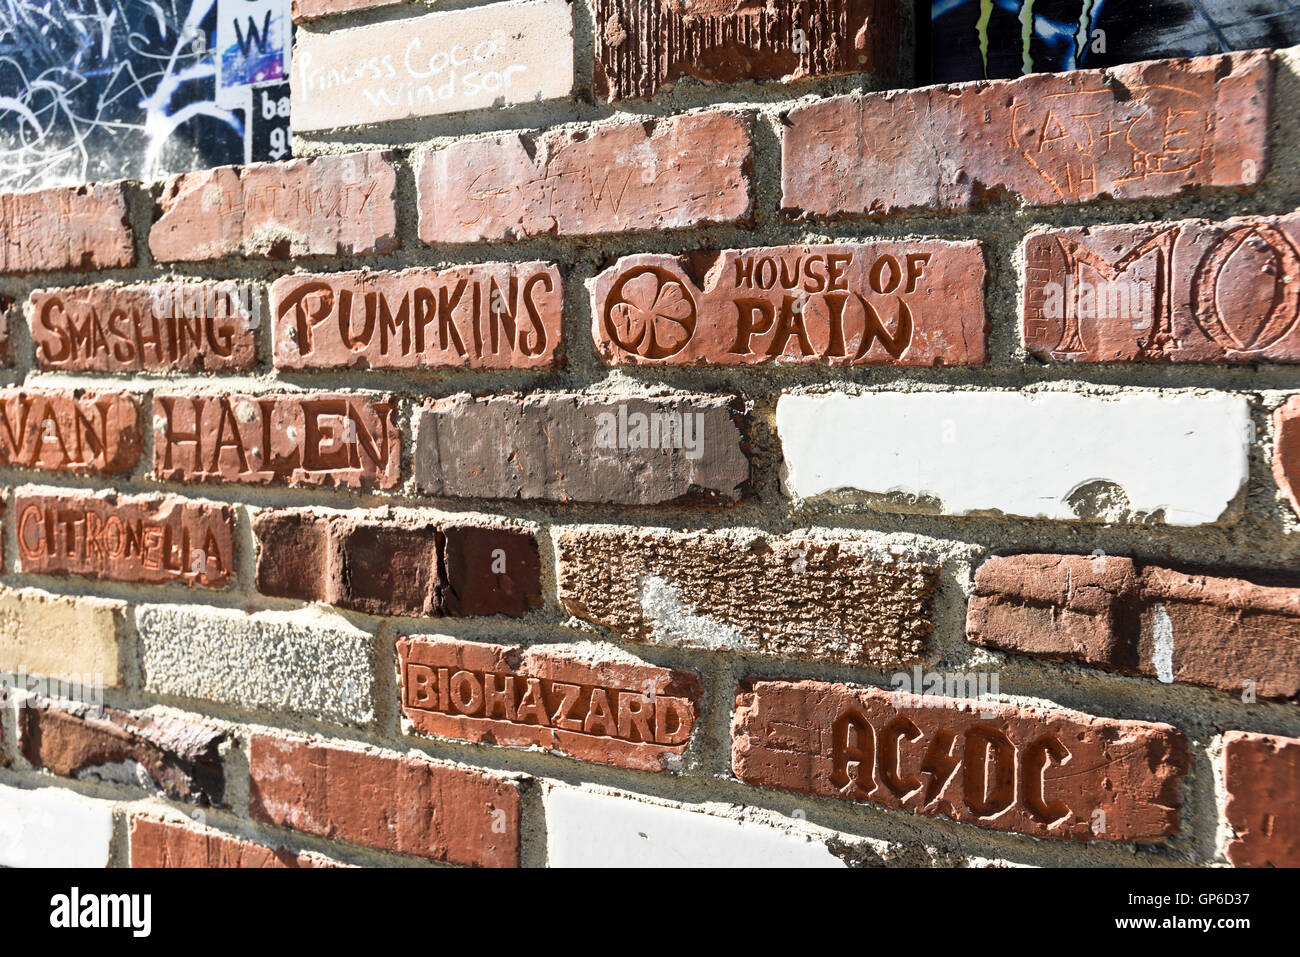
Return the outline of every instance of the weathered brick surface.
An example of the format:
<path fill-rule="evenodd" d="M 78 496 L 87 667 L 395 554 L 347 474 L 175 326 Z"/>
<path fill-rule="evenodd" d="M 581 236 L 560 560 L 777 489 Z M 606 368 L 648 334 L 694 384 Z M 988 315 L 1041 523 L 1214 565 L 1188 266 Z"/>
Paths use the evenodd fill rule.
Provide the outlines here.
<path fill-rule="evenodd" d="M 131 394 L 121 392 L 44 389 L 9 388 L 0 391 L 0 465 L 74 474 L 120 475 L 131 471 L 139 460 L 142 444 L 138 401 Z"/>
<path fill-rule="evenodd" d="M 733 771 L 746 783 L 825 797 L 867 802 L 929 816 L 942 816 L 991 829 L 1082 841 L 1154 842 L 1179 832 L 1180 785 L 1190 763 L 1184 735 L 1168 725 L 1095 717 L 1071 711 L 1026 708 L 990 702 L 966 701 L 957 706 L 935 707 L 922 696 L 813 681 L 758 681 L 738 693 L 733 731 Z"/>
<path fill-rule="evenodd" d="M 968 612 L 967 633 L 971 642 L 1003 650 L 1090 664 L 1116 672 L 1204 686 L 1239 694 L 1250 688 L 1259 698 L 1300 699 L 1300 588 L 1272 587 L 1233 577 L 1218 577 L 1157 566 L 1118 556 L 1029 554 L 989 558 L 978 570 Z"/>
<path fill-rule="evenodd" d="M 134 265 L 136 260 L 134 242 L 128 220 L 127 200 L 122 182 L 72 187 L 63 187 L 23 193 L 0 193 L 0 274 L 67 270 L 93 271 Z"/>
<path fill-rule="evenodd" d="M 10 322 L 18 323 L 20 319 L 15 310 L 15 302 L 11 296 L 0 295 L 0 368 L 10 368 L 13 364 L 13 354 L 10 343 Z"/>
<path fill-rule="evenodd" d="M 396 420 L 396 404 L 391 397 L 354 394 L 313 392 L 300 394 L 243 395 L 155 394 L 153 401 L 154 444 L 153 473 L 161 480 L 238 482 L 250 484 L 320 486 L 360 489 L 392 489 L 399 482 L 402 436 Z"/>
<path fill-rule="evenodd" d="M 1300 354 L 1300 216 L 1237 219 L 1218 224 L 1201 221 L 1061 229 L 1033 233 L 1025 242 L 1023 336 L 1026 349 L 1041 359 L 1064 362 L 1297 362 Z"/>
<path fill-rule="evenodd" d="M 0 670 L 38 675 L 101 682 L 108 687 L 118 687 L 121 677 L 122 652 L 120 638 L 125 603 L 102 598 L 57 596 L 37 589 L 12 589 L 0 587 Z"/>
<path fill-rule="evenodd" d="M 882 79 L 896 79 L 901 51 L 901 28 L 899 0 L 843 0 L 780 2 L 769 0 L 756 4 L 717 3 L 705 0 L 596 0 L 593 10 L 595 50 L 595 91 L 609 100 L 649 98 L 684 76 L 714 82 L 773 79 L 785 80 L 859 72 L 870 73 Z"/>
<path fill-rule="evenodd" d="M 396 174 L 388 153 L 371 152 L 238 167 L 232 166 L 183 174 L 169 181 L 160 202 L 161 214 L 150 231 L 149 244 L 154 258 L 162 262 L 215 260 L 237 255 L 270 259 L 304 256 L 360 255 L 389 252 L 398 247 L 395 206 Z"/>
<path fill-rule="evenodd" d="M 395 5 L 403 0 L 291 0 L 291 16 L 295 22 L 306 22 L 334 15 Z"/>
<path fill-rule="evenodd" d="M 1222 755 L 1223 786 L 1227 794 L 1222 813 L 1232 833 L 1225 848 L 1226 857 L 1233 865 L 1241 867 L 1300 867 L 1300 810 L 1295 799 L 1300 792 L 1300 739 L 1233 731 L 1224 735 Z"/>
<path fill-rule="evenodd" d="M 264 510 L 255 516 L 252 527 L 259 546 L 256 579 L 258 590 L 267 595 L 327 603 L 369 614 L 414 617 L 464 617 L 500 614 L 515 617 L 541 605 L 540 560 L 536 539 L 528 530 L 501 526 L 477 526 L 410 517 L 327 515 L 285 510 Z"/>
<path fill-rule="evenodd" d="M 88 707 L 29 700 L 19 711 L 19 744 L 26 761 L 64 777 L 83 779 L 88 777 L 146 786 L 174 800 L 206 806 L 223 806 L 225 791 L 224 767 L 219 750 L 226 734 L 210 726 L 161 714 L 136 713 L 110 708 L 97 711 Z"/>
<path fill-rule="evenodd" d="M 403 713 L 416 733 L 512 747 L 535 747 L 580 759 L 646 771 L 670 770 L 688 747 L 701 707 L 704 688 L 694 674 L 630 661 L 597 659 L 563 648 L 528 648 L 462 641 L 441 637 L 413 637 L 397 641 Z"/>
<path fill-rule="evenodd" d="M 540 369 L 557 367 L 562 361 L 563 289 L 559 268 L 546 262 L 462 266 L 444 270 L 415 269 L 402 272 L 361 272 L 283 276 L 274 283 L 272 291 L 275 366 L 288 369 L 391 368 Z"/>
<path fill-rule="evenodd" d="M 582 236 L 639 231 L 680 229 L 710 224 L 747 222 L 751 211 L 750 119 L 733 113 L 711 112 L 586 129 L 524 134 L 458 142 L 421 155 L 418 182 L 420 214 L 419 235 L 425 243 L 459 243 L 547 236 Z"/>
<path fill-rule="evenodd" d="M 925 563 L 897 558 L 863 541 L 761 536 L 729 537 L 721 534 L 569 527 L 557 537 L 559 595 L 568 612 L 609 628 L 623 640 L 891 667 L 917 660 L 927 649 L 938 569 Z"/>
<path fill-rule="evenodd" d="M 220 588 L 229 583 L 235 574 L 234 510 L 231 506 L 176 497 L 118 496 L 114 493 L 61 492 L 24 486 L 17 491 L 14 506 L 19 567 L 25 572 L 55 575 L 86 575 L 101 579 L 146 583 L 182 582 Z"/>
<path fill-rule="evenodd" d="M 416 433 L 415 478 L 421 491 L 436 496 L 646 505 L 701 503 L 731 504 L 745 497 L 750 480 L 747 424 L 740 401 L 723 396 L 687 395 L 669 398 L 607 397 L 564 394 L 534 394 L 523 397 L 498 395 L 481 398 L 463 395 L 437 400 L 421 412 Z"/>
<path fill-rule="evenodd" d="M 519 864 L 519 787 L 513 780 L 477 770 L 410 757 L 319 744 L 303 739 L 254 734 L 250 743 L 250 815 L 256 820 L 360 845 L 457 864 L 490 867 L 513 867 Z"/>
<path fill-rule="evenodd" d="M 119 372 L 150 371 L 228 371 L 249 369 L 256 364 L 255 314 L 248 307 L 257 292 L 246 293 L 235 283 L 212 283 L 112 285 L 42 289 L 31 292 L 28 304 L 28 320 L 38 363 L 42 368 L 69 371 Z"/>
<path fill-rule="evenodd" d="M 1300 396 L 1293 396 L 1274 411 L 1272 418 L 1274 441 L 1272 460 L 1272 473 L 1276 484 L 1286 497 L 1295 513 L 1300 516 Z"/>
<path fill-rule="evenodd" d="M 609 364 L 724 365 L 798 364 L 935 366 L 981 364 L 986 360 L 984 299 L 985 265 L 979 242 L 916 241 L 732 250 L 686 257 L 638 255 L 623 258 L 592 280 L 592 335 L 599 355 Z"/>
<path fill-rule="evenodd" d="M 1032 75 L 1018 79 L 833 98 L 791 111 L 783 137 L 783 207 L 809 216 L 886 215 L 909 210 L 961 211 L 1004 194 L 1028 206 L 1081 203 L 1103 197 L 1130 199 L 1170 196 L 1195 188 L 1249 188 L 1259 183 L 1268 167 L 1273 65 L 1268 51 L 1181 60 L 1150 61 L 1106 70 Z"/>
<path fill-rule="evenodd" d="M 265 846 L 214 830 L 133 814 L 130 829 L 130 864 L 132 868 L 307 868 L 338 866 L 334 863 L 317 855 L 294 852 Z"/>

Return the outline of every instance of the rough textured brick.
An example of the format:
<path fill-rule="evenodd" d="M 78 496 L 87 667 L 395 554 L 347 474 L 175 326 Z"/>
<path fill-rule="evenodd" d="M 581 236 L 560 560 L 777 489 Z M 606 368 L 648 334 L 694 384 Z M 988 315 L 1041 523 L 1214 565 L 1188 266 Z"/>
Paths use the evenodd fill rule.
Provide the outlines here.
<path fill-rule="evenodd" d="M 1209 687 L 1241 695 L 1249 685 L 1259 698 L 1300 700 L 1300 588 L 1271 587 L 1232 577 L 1218 577 L 1157 566 L 1117 556 L 1027 554 L 989 558 L 977 571 L 967 619 L 967 636 L 976 644 L 1043 657 L 1087 663 L 1111 671 Z"/>
<path fill-rule="evenodd" d="M 305 256 L 344 256 L 391 252 L 398 247 L 395 206 L 396 174 L 388 153 L 372 152 L 245 166 L 229 166 L 183 174 L 169 181 L 160 200 L 161 214 L 150 231 L 149 244 L 154 258 L 162 262 L 215 260 L 235 256 L 275 259 Z"/>
<path fill-rule="evenodd" d="M 294 22 L 305 22 L 329 16 L 396 5 L 404 0 L 291 0 L 291 14 Z"/>
<path fill-rule="evenodd" d="M 739 400 L 721 396 L 685 395 L 663 398 L 532 394 L 525 397 L 460 395 L 438 400 L 420 414 L 416 436 L 415 477 L 421 491 L 435 496 L 646 505 L 678 503 L 733 503 L 745 497 L 749 484 L 748 426 Z"/>
<path fill-rule="evenodd" d="M 153 400 L 154 446 L 153 474 L 161 480 L 237 482 L 260 485 L 289 485 L 343 487 L 355 489 L 392 489 L 399 483 L 402 437 L 396 419 L 397 407 L 393 397 L 315 392 L 299 394 L 259 395 L 155 395 Z"/>
<path fill-rule="evenodd" d="M 211 829 L 135 815 L 131 817 L 130 838 L 130 863 L 132 868 L 308 868 L 339 866 L 333 862 L 317 855 L 295 852 L 265 846 Z"/>
<path fill-rule="evenodd" d="M 751 210 L 750 120 L 732 113 L 712 112 L 632 123 L 465 141 L 421 155 L 419 176 L 420 238 L 427 243 L 459 243 L 547 236 L 579 236 L 686 228 L 711 224 L 748 222 Z"/>
<path fill-rule="evenodd" d="M 159 713 L 129 712 L 29 699 L 19 711 L 19 737 L 21 751 L 26 760 L 59 776 L 81 779 L 91 778 L 146 787 L 172 799 L 207 806 L 223 806 L 225 789 L 224 769 L 219 749 L 226 735 L 213 727 Z"/>
<path fill-rule="evenodd" d="M 1251 438 L 1250 405 L 1244 397 L 1226 394 L 1132 392 L 1103 396 L 1064 392 L 950 391 L 859 394 L 783 394 L 777 402 L 776 421 L 785 461 L 784 489 L 797 499 L 858 495 L 880 510 L 955 515 L 990 514 L 1061 520 L 1166 524 L 1184 526 L 1233 523 L 1237 517 L 1236 501 L 1248 479 Z"/>
<path fill-rule="evenodd" d="M 15 274 L 28 272 L 73 270 L 92 271 L 134 265 L 136 258 L 123 182 L 54 188 L 33 192 L 0 194 L 0 273 Z"/>
<path fill-rule="evenodd" d="M 503 615 L 518 617 L 541 604 L 540 561 L 536 540 L 530 531 L 507 527 L 452 524 L 410 516 L 323 514 L 266 509 L 255 516 L 252 527 L 259 546 L 256 578 L 258 590 L 267 595 L 328 603 L 368 614 L 416 617 Z"/>
<path fill-rule="evenodd" d="M 10 368 L 13 364 L 13 355 L 10 343 L 10 322 L 20 322 L 20 317 L 15 314 L 14 308 L 15 302 L 11 296 L 0 295 L 0 368 Z"/>
<path fill-rule="evenodd" d="M 609 364 L 727 365 L 795 364 L 936 366 L 981 364 L 986 360 L 984 296 L 985 266 L 980 242 L 915 241 L 731 250 L 683 257 L 644 255 L 627 256 L 592 280 L 592 334 L 598 354 Z"/>
<path fill-rule="evenodd" d="M 75 474 L 120 475 L 131 471 L 140 459 L 142 441 L 138 401 L 128 393 L 98 391 L 9 388 L 0 391 L 0 466 L 14 466 Z"/>
<path fill-rule="evenodd" d="M 66 492 L 28 487 L 17 490 L 14 507 L 19 566 L 23 572 L 54 575 L 86 575 L 102 579 L 153 584 L 177 582 L 220 588 L 230 583 L 235 573 L 233 506 L 174 497 L 120 497 L 115 493 Z"/>
<path fill-rule="evenodd" d="M 250 743 L 250 816 L 264 822 L 369 847 L 470 866 L 513 867 L 519 862 L 519 788 L 513 780 L 473 769 L 416 758 L 319 744 L 303 739 L 254 734 Z"/>
<path fill-rule="evenodd" d="M 443 270 L 415 269 L 402 272 L 360 272 L 283 276 L 273 284 L 272 295 L 275 366 L 290 369 L 392 368 L 538 369 L 558 367 L 562 360 L 563 290 L 559 268 L 544 262 L 461 266 Z"/>
<path fill-rule="evenodd" d="M 144 689 L 154 694 L 214 701 L 253 711 L 290 712 L 333 723 L 366 724 L 374 719 L 373 638 L 338 616 L 311 611 L 247 613 L 237 610 L 175 605 L 145 605 L 135 609 Z"/>
<path fill-rule="evenodd" d="M 1149 61 L 1105 70 L 1031 75 L 1018 79 L 833 98 L 791 111 L 783 137 L 783 207 L 810 216 L 885 215 L 907 210 L 962 210 L 1005 194 L 1027 206 L 1081 203 L 1099 198 L 1133 199 L 1170 196 L 1195 188 L 1246 188 L 1260 183 L 1268 164 L 1273 68 L 1271 53 L 1258 51 L 1184 60 Z"/>
<path fill-rule="evenodd" d="M 0 785 L 0 867 L 51 868 L 105 868 L 110 862 L 113 828 L 113 805 L 105 801 L 95 801 L 55 788 L 36 788 L 27 790 Z"/>
<path fill-rule="evenodd" d="M 1181 782 L 1190 764 L 1185 737 L 1169 725 L 1094 717 L 1073 711 L 1033 709 L 978 700 L 939 708 L 923 696 L 810 681 L 758 681 L 738 694 L 733 729 L 733 770 L 746 783 L 844 800 L 864 801 L 928 816 L 939 816 L 996 830 L 1083 841 L 1149 842 L 1178 833 Z"/>
<path fill-rule="evenodd" d="M 623 640 L 891 667 L 917 660 L 925 650 L 931 631 L 937 568 L 920 562 L 899 558 L 866 542 L 791 536 L 777 539 L 765 536 L 570 527 L 561 531 L 557 538 L 559 596 L 570 614 L 610 628 Z"/>
<path fill-rule="evenodd" d="M 1300 216 L 1234 219 L 1219 224 L 1202 221 L 1062 229 L 1034 233 L 1026 240 L 1023 285 L 1023 338 L 1026 349 L 1041 359 L 1064 362 L 1300 362 Z"/>
<path fill-rule="evenodd" d="M 467 642 L 445 637 L 411 637 L 397 641 L 403 713 L 416 733 L 514 747 L 534 747 L 584 760 L 647 771 L 671 770 L 688 747 L 703 698 L 703 686 L 694 674 L 627 660 L 597 658 L 565 647 L 539 648 Z"/>
<path fill-rule="evenodd" d="M 28 320 L 38 364 L 45 369 L 104 372 L 165 371 L 226 371 L 251 369 L 256 363 L 255 314 L 250 307 L 259 293 L 231 282 L 115 285 L 37 289 L 29 295 Z"/>
<path fill-rule="evenodd" d="M 121 666 L 119 630 L 125 606 L 121 601 L 87 597 L 69 598 L 38 590 L 0 588 L 0 670 L 55 677 L 81 678 L 113 687 L 119 686 Z"/>
<path fill-rule="evenodd" d="M 774 79 L 783 80 L 861 72 L 889 80 L 897 79 L 902 31 L 898 0 L 798 0 L 791 2 L 768 0 L 756 4 L 718 3 L 714 0 L 596 0 L 593 12 L 595 24 L 595 91 L 608 100 L 652 98 L 660 89 L 671 88 L 682 76 L 715 82 Z"/>
<path fill-rule="evenodd" d="M 1274 447 L 1272 461 L 1272 473 L 1276 484 L 1286 497 L 1295 513 L 1300 516 L 1300 396 L 1293 396 L 1274 411 L 1272 418 L 1274 434 Z"/>
<path fill-rule="evenodd" d="M 1300 792 L 1300 739 L 1233 731 L 1223 737 L 1222 770 L 1226 799 L 1223 809 L 1224 818 L 1232 832 L 1225 849 L 1227 860 L 1240 867 L 1300 867 L 1300 814 L 1295 799 Z"/>

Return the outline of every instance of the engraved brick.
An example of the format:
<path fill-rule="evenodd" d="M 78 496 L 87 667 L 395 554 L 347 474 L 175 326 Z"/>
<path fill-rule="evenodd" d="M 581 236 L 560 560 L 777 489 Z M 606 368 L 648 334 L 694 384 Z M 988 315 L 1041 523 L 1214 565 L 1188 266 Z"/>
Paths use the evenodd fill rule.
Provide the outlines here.
<path fill-rule="evenodd" d="M 536 539 L 531 531 L 503 526 L 452 524 L 409 515 L 323 515 L 285 510 L 262 510 L 253 519 L 253 531 L 259 546 L 256 581 L 262 594 L 326 603 L 369 614 L 410 617 L 459 617 L 497 615 L 518 617 L 541 605 L 540 560 Z"/>
<path fill-rule="evenodd" d="M 1293 396 L 1273 412 L 1272 420 L 1274 435 L 1274 447 L 1272 459 L 1272 473 L 1276 484 L 1298 516 L 1300 513 L 1300 396 Z"/>
<path fill-rule="evenodd" d="M 149 244 L 154 258 L 162 262 L 215 260 L 233 256 L 279 259 L 306 256 L 349 256 L 390 252 L 398 247 L 395 206 L 396 174 L 388 153 L 371 152 L 238 167 L 230 166 L 184 174 L 169 181 L 160 202 L 161 214 L 150 231 Z"/>
<path fill-rule="evenodd" d="M 309 868 L 340 866 L 328 859 L 317 855 L 269 847 L 211 829 L 137 815 L 132 815 L 130 830 L 130 863 L 133 868 Z"/>
<path fill-rule="evenodd" d="M 1268 165 L 1273 66 L 1271 53 L 1255 51 L 1183 60 L 1150 61 L 1106 70 L 1031 75 L 1019 79 L 837 97 L 791 111 L 783 137 L 783 206 L 787 211 L 811 216 L 888 215 L 908 210 L 962 211 L 1004 194 L 1026 206 L 1073 204 L 1108 197 L 1123 200 L 1170 196 L 1196 188 L 1251 188 L 1260 182 Z"/>
<path fill-rule="evenodd" d="M 154 584 L 177 582 L 222 589 L 235 575 L 234 512 L 232 506 L 173 497 L 120 497 L 113 492 L 94 494 L 24 487 L 17 490 L 14 507 L 19 566 L 23 572 L 52 575 L 85 575 L 100 579 Z"/>
<path fill-rule="evenodd" d="M 718 3 L 713 0 L 596 0 L 593 11 L 596 67 L 594 77 L 596 93 L 609 100 L 649 98 L 684 77 L 713 82 L 774 79 L 785 80 L 860 72 L 870 73 L 883 80 L 897 80 L 902 31 L 898 0 L 796 0 L 792 3 L 769 0 L 756 4 Z"/>
<path fill-rule="evenodd" d="M 138 401 L 128 393 L 16 388 L 0 389 L 0 465 L 74 474 L 122 475 L 131 471 L 140 459 L 142 444 Z"/>
<path fill-rule="evenodd" d="M 749 485 L 748 425 L 737 398 L 697 395 L 654 398 L 535 394 L 525 397 L 460 395 L 437 401 L 421 412 L 416 434 L 415 477 L 421 491 L 436 496 L 646 505 L 697 503 L 731 504 L 744 498 Z"/>
<path fill-rule="evenodd" d="M 437 637 L 411 637 L 397 641 L 403 712 L 413 731 L 439 737 L 525 748 L 534 747 L 583 760 L 646 771 L 670 771 L 687 748 L 702 704 L 703 686 L 694 674 L 626 660 L 582 656 L 565 647 L 514 647 Z"/>
<path fill-rule="evenodd" d="M 38 363 L 43 369 L 104 372 L 165 371 L 227 371 L 251 369 L 256 363 L 255 316 L 251 288 L 230 282 L 116 286 L 103 285 L 35 290 L 29 297 L 28 320 Z"/>
<path fill-rule="evenodd" d="M 1222 769 L 1225 797 L 1223 816 L 1231 832 L 1224 851 L 1229 862 L 1238 867 L 1300 867 L 1300 812 L 1297 808 L 1296 795 L 1300 793 L 1300 739 L 1233 731 L 1223 736 Z"/>
<path fill-rule="evenodd" d="M 968 610 L 967 635 L 970 642 L 1002 650 L 1089 664 L 1115 672 L 1213 688 L 1239 695 L 1249 686 L 1261 699 L 1300 700 L 1300 588 L 1259 584 L 1237 577 L 1226 577 L 1146 564 L 1137 560 L 1113 556 L 1026 554 L 990 558 L 979 567 Z"/>
<path fill-rule="evenodd" d="M 360 272 L 283 276 L 272 285 L 275 366 L 292 369 L 409 369 L 413 368 L 518 369 L 558 368 L 562 360 L 563 290 L 559 268 L 543 262 L 462 266 L 444 270 L 415 269 L 402 272 Z"/>
<path fill-rule="evenodd" d="M 304 739 L 255 734 L 251 738 L 249 760 L 250 780 L 249 813 L 253 819 L 363 846 L 456 864 L 485 867 L 516 867 L 519 862 L 519 786 L 514 780 L 474 769 L 393 754 L 320 744 Z"/>
<path fill-rule="evenodd" d="M 598 354 L 609 364 L 726 365 L 796 364 L 933 366 L 982 364 L 986 359 L 984 298 L 985 266 L 980 242 L 913 241 L 733 250 L 680 257 L 641 254 L 624 258 L 592 280 L 592 334 Z"/>
<path fill-rule="evenodd" d="M 750 124 L 748 117 L 726 112 L 711 112 L 631 123 L 464 141 L 421 154 L 418 180 L 419 236 L 425 243 L 461 243 L 554 236 L 581 236 L 679 229 L 715 224 L 749 222 L 752 203 Z"/>
<path fill-rule="evenodd" d="M 120 634 L 125 602 L 89 597 L 65 597 L 34 589 L 17 590 L 0 587 L 0 670 L 99 683 L 116 688 L 120 685 L 122 654 Z"/>
<path fill-rule="evenodd" d="M 573 6 L 565 0 L 522 0 L 483 7 L 388 20 L 327 33 L 302 31 L 297 35 L 292 93 L 292 124 L 294 131 L 313 131 L 552 100 L 569 96 L 574 89 Z"/>
<path fill-rule="evenodd" d="M 1066 710 L 1025 708 L 986 701 L 966 701 L 939 708 L 923 696 L 810 681 L 756 681 L 738 694 L 734 719 L 732 759 L 735 776 L 750 784 L 938 816 L 995 830 L 1079 841 L 1152 842 L 1179 833 L 1180 786 L 1190 764 L 1185 737 L 1169 725 L 1101 718 Z"/>
<path fill-rule="evenodd" d="M 153 474 L 161 480 L 237 482 L 250 484 L 343 487 L 355 489 L 392 489 L 398 484 L 402 438 L 396 419 L 396 402 L 390 397 L 335 393 L 259 395 L 155 395 L 153 400 L 154 444 Z"/>
<path fill-rule="evenodd" d="M 219 749 L 226 735 L 212 727 L 162 714 L 138 713 L 29 699 L 19 711 L 19 737 L 22 754 L 30 763 L 64 777 L 80 779 L 91 778 L 146 787 L 169 798 L 203 806 L 223 806 L 225 789 L 224 769 Z"/>
<path fill-rule="evenodd" d="M 1234 219 L 1219 224 L 1202 221 L 1063 229 L 1035 233 L 1026 240 L 1022 329 L 1025 348 L 1041 359 L 1062 362 L 1203 362 L 1232 363 L 1300 360 L 1300 216 Z"/>
<path fill-rule="evenodd" d="M 0 194 L 0 273 L 11 274 L 45 271 L 93 271 L 135 265 L 136 257 L 123 182 L 55 188 L 32 192 Z"/>
<path fill-rule="evenodd" d="M 622 640 L 888 667 L 918 661 L 927 647 L 932 627 L 933 598 L 938 582 L 934 565 L 894 556 L 887 550 L 863 541 L 792 536 L 783 537 L 573 527 L 561 530 L 557 539 L 559 597 L 570 614 L 609 628 Z"/>
<path fill-rule="evenodd" d="M 19 322 L 20 318 L 15 314 L 14 307 L 15 303 L 12 297 L 0 294 L 0 368 L 10 368 L 13 364 L 13 356 L 10 341 L 10 321 Z"/>

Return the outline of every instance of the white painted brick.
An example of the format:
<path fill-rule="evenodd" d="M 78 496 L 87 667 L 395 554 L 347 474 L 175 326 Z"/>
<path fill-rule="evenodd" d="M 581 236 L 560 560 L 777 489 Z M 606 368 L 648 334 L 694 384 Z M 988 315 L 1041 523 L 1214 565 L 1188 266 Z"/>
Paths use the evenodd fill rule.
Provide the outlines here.
<path fill-rule="evenodd" d="M 651 804 L 631 798 L 553 786 L 546 795 L 546 810 L 549 864 L 553 867 L 771 867 L 802 868 L 846 866 L 823 843 L 770 826 L 724 818 L 685 809 Z"/>
<path fill-rule="evenodd" d="M 1117 396 L 1090 396 L 1061 392 L 966 392 L 785 395 L 779 399 L 776 417 L 786 465 L 785 489 L 795 498 L 805 499 L 837 493 L 877 496 L 897 493 L 937 500 L 941 514 L 999 513 L 1027 518 L 1144 521 L 1161 511 L 1166 524 L 1185 526 L 1211 524 L 1221 520 L 1247 480 L 1251 413 L 1246 399 L 1224 394 L 1133 392 Z M 1073 508 L 1070 501 L 1077 491 L 1097 482 L 1114 483 L 1128 500 L 1101 508 Z"/>
<path fill-rule="evenodd" d="M 113 826 L 112 805 L 53 788 L 25 790 L 0 785 L 0 867 L 40 867 L 103 868 L 109 864 Z"/>
<path fill-rule="evenodd" d="M 136 610 L 146 691 L 159 694 L 211 700 L 249 709 L 292 712 L 328 721 L 365 724 L 374 718 L 374 668 L 371 636 L 335 614 L 317 609 L 250 614 L 237 610 L 174 605 L 151 605 Z"/>

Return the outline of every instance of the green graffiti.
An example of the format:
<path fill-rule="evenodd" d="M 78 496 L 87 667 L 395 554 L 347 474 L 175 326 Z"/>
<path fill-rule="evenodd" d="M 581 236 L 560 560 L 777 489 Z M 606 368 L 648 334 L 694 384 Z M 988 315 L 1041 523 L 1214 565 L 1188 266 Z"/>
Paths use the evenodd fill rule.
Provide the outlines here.
<path fill-rule="evenodd" d="M 1034 72 L 1034 65 L 1031 50 L 1031 44 L 1034 20 L 1033 15 L 1034 0 L 1021 0 L 1019 16 L 1022 27 L 1022 73 L 1029 74 Z"/>
<path fill-rule="evenodd" d="M 1078 31 L 1076 35 L 1076 48 L 1075 67 L 1081 66 L 1085 50 L 1090 41 L 1092 20 L 1092 12 L 1095 0 L 1083 0 Z"/>
<path fill-rule="evenodd" d="M 983 62 L 985 78 L 988 76 L 988 61 L 989 39 L 988 28 L 993 11 L 993 0 L 980 0 L 980 15 L 976 25 Z"/>

